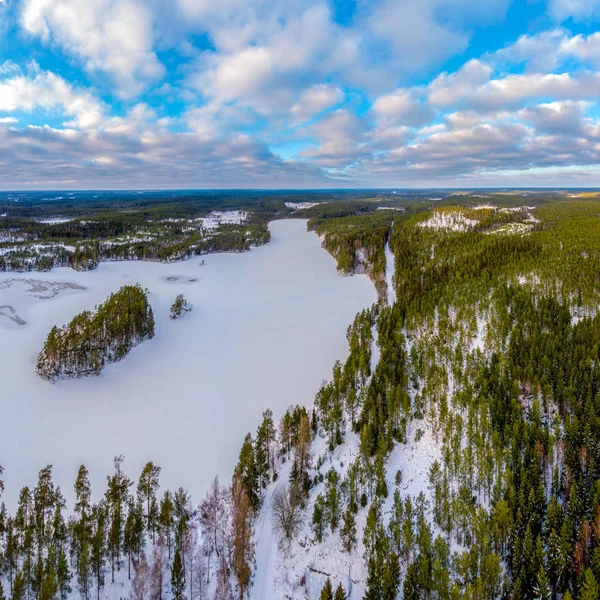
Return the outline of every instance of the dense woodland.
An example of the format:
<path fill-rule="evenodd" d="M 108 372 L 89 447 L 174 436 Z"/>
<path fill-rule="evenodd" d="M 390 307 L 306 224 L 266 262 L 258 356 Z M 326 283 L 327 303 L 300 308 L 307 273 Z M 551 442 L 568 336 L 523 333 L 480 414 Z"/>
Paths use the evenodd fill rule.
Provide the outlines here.
<path fill-rule="evenodd" d="M 77 504 L 68 512 L 57 490 L 45 493 L 43 470 L 37 488 L 23 491 L 14 517 L 2 510 L 2 576 L 9 598 L 57 598 L 74 588 L 87 598 L 100 590 L 113 569 L 132 576 L 131 598 L 246 598 L 251 591 L 256 564 L 254 523 L 266 513 L 281 542 L 279 563 L 310 553 L 312 570 L 283 593 L 292 598 L 344 599 L 358 586 L 366 600 L 420 599 L 511 600 L 539 599 L 590 600 L 600 598 L 600 315 L 600 202 L 591 201 L 540 202 L 536 208 L 521 206 L 511 198 L 506 204 L 479 208 L 473 200 L 429 210 L 369 211 L 364 215 L 312 213 L 312 225 L 345 271 L 355 270 L 361 247 L 370 259 L 371 273 L 385 270 L 385 243 L 389 243 L 395 257 L 395 303 L 382 302 L 358 314 L 348 331 L 348 357 L 334 366 L 331 379 L 322 385 L 311 408 L 291 407 L 278 424 L 268 409 L 255 434 L 247 434 L 229 487 L 215 482 L 198 508 L 192 506 L 183 491 L 159 499 L 157 466 L 146 467 L 157 477 L 142 475 L 136 496 L 129 480 L 112 493 L 111 482 L 122 469 L 119 459 L 100 504 L 92 503 L 89 485 L 76 485 Z M 433 455 L 420 486 L 406 479 L 404 456 L 414 451 Z M 337 555 L 362 566 L 354 579 L 335 569 Z M 317 578 L 321 582 L 318 592 L 308 585 Z M 439 222 L 462 225 L 440 227 Z"/>
<path fill-rule="evenodd" d="M 154 337 L 154 316 L 145 291 L 138 285 L 132 286 L 124 286 L 91 312 L 85 311 L 75 316 L 70 323 L 60 328 L 56 326 L 51 330 L 38 357 L 36 370 L 39 376 L 51 382 L 61 379 L 74 378 L 92 375 L 99 375 L 103 368 L 109 364 L 121 360 L 138 344 Z"/>

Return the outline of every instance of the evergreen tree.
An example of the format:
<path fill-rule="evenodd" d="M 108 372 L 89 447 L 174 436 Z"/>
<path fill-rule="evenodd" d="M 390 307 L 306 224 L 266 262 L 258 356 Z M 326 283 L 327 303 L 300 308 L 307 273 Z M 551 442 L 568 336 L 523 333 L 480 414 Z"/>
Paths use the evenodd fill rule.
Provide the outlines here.
<path fill-rule="evenodd" d="M 110 558 L 111 568 L 111 580 L 113 584 L 115 572 L 121 568 L 121 558 L 123 550 L 123 535 L 126 518 L 125 514 L 129 493 L 129 489 L 132 483 L 125 475 L 122 470 L 123 456 L 114 457 L 114 474 L 106 479 L 108 484 L 105 498 L 109 521 L 108 532 L 108 554 Z"/>
<path fill-rule="evenodd" d="M 140 476 L 137 489 L 138 498 L 146 510 L 145 515 L 146 530 L 152 537 L 152 542 L 155 543 L 155 535 L 157 528 L 157 504 L 156 493 L 160 486 L 159 479 L 161 468 L 157 466 L 152 462 L 148 462 L 144 467 Z"/>
<path fill-rule="evenodd" d="M 161 501 L 160 506 L 159 522 L 161 534 L 165 539 L 167 547 L 169 561 L 171 557 L 172 536 L 174 521 L 174 507 L 171 492 L 166 490 Z"/>
<path fill-rule="evenodd" d="M 582 589 L 581 588 L 580 600 L 598 600 L 600 597 L 600 588 L 592 571 L 590 568 L 587 568 L 584 573 Z"/>
<path fill-rule="evenodd" d="M 97 593 L 97 599 L 100 600 L 101 591 L 105 583 L 105 567 L 107 548 L 107 539 L 106 514 L 107 510 L 104 502 L 98 504 L 93 506 L 91 516 L 91 548 L 90 557 L 91 567 L 95 577 Z"/>
<path fill-rule="evenodd" d="M 329 578 L 328 578 L 321 591 L 320 595 L 319 600 L 333 600 L 334 598 L 333 590 L 331 582 Z"/>
<path fill-rule="evenodd" d="M 312 529 L 316 539 L 320 543 L 322 542 L 325 530 L 325 502 L 322 494 L 318 494 L 314 504 L 312 520 Z"/>
<path fill-rule="evenodd" d="M 334 596 L 334 600 L 347 600 L 347 596 L 341 584 L 341 582 L 336 589 L 335 595 Z"/>
<path fill-rule="evenodd" d="M 325 498 L 326 518 L 330 525 L 332 532 L 335 531 L 338 526 L 340 517 L 340 503 L 338 486 L 339 476 L 336 470 L 332 467 L 327 474 L 325 489 Z"/>
<path fill-rule="evenodd" d="M 343 525 L 340 533 L 342 538 L 343 546 L 345 551 L 351 553 L 357 542 L 356 531 L 356 523 L 354 513 L 349 505 L 343 515 Z"/>
<path fill-rule="evenodd" d="M 171 573 L 171 587 L 174 600 L 185 600 L 185 579 L 183 561 L 181 555 L 181 551 L 177 550 L 175 553 Z"/>
<path fill-rule="evenodd" d="M 257 510 L 259 503 L 259 494 L 258 475 L 256 466 L 254 448 L 251 435 L 247 434 L 241 449 L 237 466 L 233 477 L 237 478 L 244 487 L 253 510 Z"/>
<path fill-rule="evenodd" d="M 85 600 L 89 600 L 91 569 L 91 544 L 92 528 L 91 519 L 92 515 L 91 498 L 91 489 L 89 481 L 89 476 L 86 468 L 83 464 L 79 469 L 74 488 L 76 500 L 75 507 L 75 519 L 73 523 L 73 534 L 72 549 L 74 550 L 75 558 L 76 570 L 79 588 L 81 595 Z"/>

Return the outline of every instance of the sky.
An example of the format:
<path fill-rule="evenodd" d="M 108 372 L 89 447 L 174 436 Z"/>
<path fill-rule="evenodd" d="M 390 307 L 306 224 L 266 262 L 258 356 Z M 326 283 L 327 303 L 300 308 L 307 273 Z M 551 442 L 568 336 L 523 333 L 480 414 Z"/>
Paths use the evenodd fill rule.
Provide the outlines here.
<path fill-rule="evenodd" d="M 0 0 L 0 189 L 310 188 L 379 187 L 600 187 L 600 0 Z"/>

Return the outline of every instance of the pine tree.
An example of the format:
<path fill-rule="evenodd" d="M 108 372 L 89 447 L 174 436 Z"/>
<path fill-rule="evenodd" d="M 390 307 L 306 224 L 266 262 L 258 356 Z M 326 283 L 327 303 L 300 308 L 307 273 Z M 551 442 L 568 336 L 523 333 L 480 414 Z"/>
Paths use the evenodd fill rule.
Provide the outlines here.
<path fill-rule="evenodd" d="M 185 600 L 185 585 L 184 568 L 180 550 L 176 550 L 171 571 L 171 587 L 174 600 Z"/>
<path fill-rule="evenodd" d="M 89 476 L 86 468 L 83 464 L 79 469 L 74 488 L 75 490 L 76 502 L 74 511 L 76 516 L 73 526 L 74 538 L 73 542 L 76 561 L 76 570 L 80 592 L 85 600 L 89 600 L 91 558 L 90 554 L 91 550 L 91 489 L 89 481 Z"/>
<path fill-rule="evenodd" d="M 121 568 L 121 557 L 123 549 L 123 532 L 126 519 L 125 512 L 129 493 L 129 489 L 132 483 L 125 475 L 122 470 L 123 456 L 114 457 L 114 473 L 111 477 L 107 477 L 107 490 L 105 495 L 106 505 L 109 517 L 108 540 L 108 553 L 110 558 L 111 568 L 111 580 L 113 584 L 115 572 Z"/>
<path fill-rule="evenodd" d="M 233 478 L 237 478 L 244 487 L 253 510 L 257 510 L 259 503 L 259 496 L 258 475 L 256 466 L 254 449 L 251 435 L 247 434 L 241 449 L 237 466 Z"/>
<path fill-rule="evenodd" d="M 91 533 L 91 551 L 90 556 L 91 566 L 95 576 L 98 600 L 100 600 L 101 591 L 105 583 L 105 566 L 107 546 L 106 515 L 106 507 L 102 501 L 92 508 L 91 521 L 92 532 Z"/>
<path fill-rule="evenodd" d="M 312 520 L 312 529 L 317 542 L 321 543 L 323 539 L 325 528 L 325 502 L 322 494 L 318 494 L 314 504 Z"/>
<path fill-rule="evenodd" d="M 357 542 L 356 523 L 354 513 L 349 505 L 343 515 L 343 525 L 340 533 L 342 538 L 343 546 L 345 551 L 351 553 Z"/>
<path fill-rule="evenodd" d="M 145 517 L 146 525 L 146 531 L 152 535 L 152 542 L 155 542 L 157 512 L 156 507 L 157 502 L 156 497 L 156 493 L 160 486 L 159 479 L 161 468 L 152 462 L 148 462 L 144 467 L 140 476 L 137 489 L 138 498 L 146 509 Z"/>
<path fill-rule="evenodd" d="M 128 563 L 128 578 L 131 579 L 131 569 L 132 561 L 140 557 L 145 541 L 144 536 L 143 509 L 140 501 L 136 502 L 133 496 L 130 496 L 128 500 L 128 506 L 123 535 L 123 552 L 127 555 Z"/>
<path fill-rule="evenodd" d="M 174 507 L 171 492 L 166 490 L 160 504 L 159 522 L 161 534 L 165 539 L 167 547 L 169 561 L 171 557 L 172 535 L 174 520 Z"/>
<path fill-rule="evenodd" d="M 15 575 L 12 593 L 11 600 L 24 600 L 26 596 L 26 588 L 25 575 L 20 569 Z"/>
<path fill-rule="evenodd" d="M 334 598 L 332 586 L 330 579 L 328 578 L 321 591 L 320 595 L 319 600 L 333 600 Z"/>
<path fill-rule="evenodd" d="M 338 487 L 339 476 L 336 470 L 332 467 L 328 472 L 325 488 L 325 496 L 326 518 L 330 525 L 332 532 L 336 530 L 339 524 L 340 514 L 340 503 Z"/>

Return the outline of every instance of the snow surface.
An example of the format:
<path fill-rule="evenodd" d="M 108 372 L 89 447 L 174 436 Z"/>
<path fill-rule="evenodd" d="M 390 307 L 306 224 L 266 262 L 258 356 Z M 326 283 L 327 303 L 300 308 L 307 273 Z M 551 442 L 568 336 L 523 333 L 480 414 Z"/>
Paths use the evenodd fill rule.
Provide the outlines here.
<path fill-rule="evenodd" d="M 393 305 L 396 300 L 396 290 L 394 282 L 395 270 L 395 256 L 392 251 L 388 240 L 385 247 L 386 267 L 387 298 L 389 305 Z"/>
<path fill-rule="evenodd" d="M 206 217 L 195 219 L 202 223 L 203 228 L 209 230 L 216 229 L 221 224 L 230 224 L 241 225 L 247 220 L 247 212 L 235 210 L 236 211 L 213 211 Z"/>
<path fill-rule="evenodd" d="M 53 463 L 54 479 L 71 503 L 76 470 L 83 461 L 88 466 L 95 498 L 104 492 L 106 475 L 111 472 L 113 456 L 124 453 L 126 473 L 137 478 L 144 463 L 151 459 L 162 467 L 162 488 L 186 487 L 195 503 L 202 497 L 214 475 L 229 481 L 245 432 L 255 430 L 265 409 L 271 407 L 278 418 L 290 404 L 310 405 L 323 379 L 327 378 L 336 359 L 343 359 L 347 353 L 346 330 L 356 313 L 376 301 L 376 291 L 366 276 L 339 277 L 334 259 L 321 247 L 318 236 L 307 232 L 304 219 L 271 222 L 271 243 L 242 254 L 213 254 L 197 260 L 168 264 L 133 261 L 103 263 L 94 271 L 80 273 L 64 267 L 47 273 L 0 273 L 0 306 L 10 306 L 26 325 L 19 325 L 4 315 L 0 319 L 0 410 L 0 462 L 5 468 L 6 502 L 13 511 L 21 486 L 35 484 L 39 469 Z M 156 338 L 137 347 L 121 362 L 108 366 L 99 377 L 48 383 L 35 376 L 35 360 L 52 325 L 63 325 L 83 309 L 92 309 L 125 284 L 138 283 L 148 289 L 156 320 Z M 196 308 L 184 320 L 170 321 L 168 308 L 181 291 Z"/>
<path fill-rule="evenodd" d="M 437 230 L 464 231 L 471 229 L 477 225 L 477 220 L 468 219 L 463 213 L 456 211 L 437 211 L 426 221 L 419 223 L 420 227 L 425 227 Z"/>
<path fill-rule="evenodd" d="M 43 219 L 39 221 L 40 223 L 45 224 L 60 224 L 68 222 L 72 220 L 72 218 L 54 217 L 56 218 Z"/>
<path fill-rule="evenodd" d="M 292 202 L 285 202 L 285 206 L 295 211 L 309 209 L 313 207 L 319 205 L 324 203 L 322 202 L 298 202 L 300 203 Z"/>

